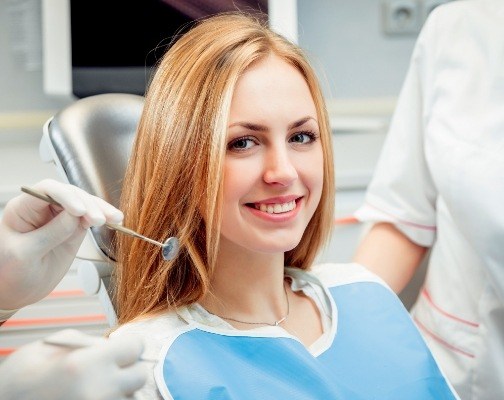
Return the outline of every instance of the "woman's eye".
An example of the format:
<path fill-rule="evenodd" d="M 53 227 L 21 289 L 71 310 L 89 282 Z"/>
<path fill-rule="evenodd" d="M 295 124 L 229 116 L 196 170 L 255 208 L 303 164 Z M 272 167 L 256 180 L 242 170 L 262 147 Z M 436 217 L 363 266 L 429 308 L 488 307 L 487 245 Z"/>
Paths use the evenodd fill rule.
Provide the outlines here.
<path fill-rule="evenodd" d="M 299 132 L 295 134 L 290 138 L 290 142 L 298 144 L 303 144 L 310 143 L 316 140 L 316 134 L 313 132 Z"/>
<path fill-rule="evenodd" d="M 229 143 L 228 148 L 230 150 L 241 151 L 249 149 L 255 145 L 256 143 L 252 138 L 242 137 L 244 138 L 239 138 L 234 140 Z"/>

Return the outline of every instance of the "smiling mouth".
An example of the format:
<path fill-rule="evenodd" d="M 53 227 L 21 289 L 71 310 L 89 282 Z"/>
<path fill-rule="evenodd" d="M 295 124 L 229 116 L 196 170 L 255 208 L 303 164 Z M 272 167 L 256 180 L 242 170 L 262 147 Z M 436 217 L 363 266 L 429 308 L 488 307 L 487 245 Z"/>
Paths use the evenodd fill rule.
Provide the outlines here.
<path fill-rule="evenodd" d="M 292 201 L 284 203 L 265 204 L 263 203 L 258 204 L 256 203 L 251 203 L 245 204 L 248 206 L 269 214 L 280 214 L 290 212 L 296 208 L 296 200 L 292 200 Z"/>

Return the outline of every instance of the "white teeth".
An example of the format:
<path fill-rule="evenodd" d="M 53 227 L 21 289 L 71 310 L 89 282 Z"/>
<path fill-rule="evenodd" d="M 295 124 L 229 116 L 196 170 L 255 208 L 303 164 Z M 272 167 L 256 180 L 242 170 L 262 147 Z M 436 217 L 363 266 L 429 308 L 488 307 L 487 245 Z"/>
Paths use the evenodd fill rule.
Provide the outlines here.
<path fill-rule="evenodd" d="M 281 204 L 277 203 L 278 204 L 265 204 L 255 205 L 255 208 L 267 213 L 272 214 L 276 214 L 283 213 L 291 211 L 296 207 L 296 203 L 294 199 L 293 201 Z"/>

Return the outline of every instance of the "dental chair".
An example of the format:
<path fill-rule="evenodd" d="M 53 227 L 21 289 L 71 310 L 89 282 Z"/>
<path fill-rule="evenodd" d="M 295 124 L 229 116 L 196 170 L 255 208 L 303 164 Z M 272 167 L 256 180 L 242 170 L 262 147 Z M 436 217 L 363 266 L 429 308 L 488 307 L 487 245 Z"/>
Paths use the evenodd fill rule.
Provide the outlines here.
<path fill-rule="evenodd" d="M 44 125 L 42 139 L 40 143 L 40 155 L 43 161 L 54 163 L 63 180 L 107 201 L 118 208 L 121 192 L 123 179 L 144 101 L 142 96 L 127 94 L 101 94 L 78 100 L 59 112 Z M 113 297 L 113 285 L 110 279 L 115 259 L 112 246 L 115 232 L 105 227 L 91 228 L 77 255 L 78 262 L 77 269 L 85 293 L 89 295 L 97 294 L 102 305 L 109 325 L 113 326 L 117 321 L 116 315 L 112 301 Z"/>

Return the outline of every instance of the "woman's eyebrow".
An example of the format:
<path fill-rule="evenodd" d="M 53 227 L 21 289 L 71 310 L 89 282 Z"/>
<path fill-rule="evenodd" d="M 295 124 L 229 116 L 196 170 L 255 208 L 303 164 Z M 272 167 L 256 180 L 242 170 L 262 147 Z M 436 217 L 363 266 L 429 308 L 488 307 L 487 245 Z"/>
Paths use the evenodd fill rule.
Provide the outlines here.
<path fill-rule="evenodd" d="M 263 132 L 269 130 L 266 126 L 258 124 L 247 122 L 236 122 L 229 125 L 229 128 L 236 126 L 240 126 L 245 128 L 249 130 Z M 314 117 L 308 116 L 301 119 L 290 124 L 289 123 L 288 129 L 290 130 L 298 127 L 301 126 L 307 122 L 311 119 L 315 121 L 317 123 L 316 119 Z"/>
<path fill-rule="evenodd" d="M 265 126 L 248 122 L 236 122 L 231 124 L 230 124 L 228 128 L 230 128 L 236 126 L 240 126 L 245 128 L 249 130 L 255 131 L 259 131 L 263 132 L 268 130 L 269 129 Z"/>
<path fill-rule="evenodd" d="M 288 129 L 290 130 L 301 126 L 307 122 L 311 119 L 315 121 L 314 122 L 318 124 L 317 120 L 313 117 L 309 116 L 307 116 L 289 125 Z"/>

